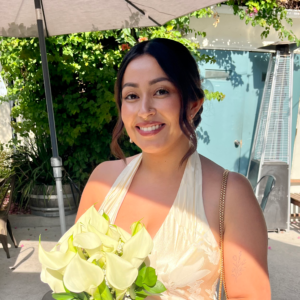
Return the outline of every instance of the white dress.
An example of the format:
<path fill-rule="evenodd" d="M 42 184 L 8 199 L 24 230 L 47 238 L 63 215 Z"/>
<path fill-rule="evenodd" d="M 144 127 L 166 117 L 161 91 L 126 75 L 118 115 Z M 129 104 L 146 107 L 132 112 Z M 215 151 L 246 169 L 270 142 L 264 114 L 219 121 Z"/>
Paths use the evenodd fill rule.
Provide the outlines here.
<path fill-rule="evenodd" d="M 151 266 L 156 269 L 159 280 L 164 284 L 167 289 L 162 296 L 153 296 L 145 298 L 151 300 L 177 300 L 188 299 L 197 300 L 216 299 L 216 289 L 219 278 L 219 271 L 220 253 L 218 245 L 212 232 L 208 224 L 204 209 L 202 193 L 202 173 L 201 162 L 199 154 L 195 151 L 188 159 L 176 198 L 164 222 L 153 239 L 154 245 L 153 251 L 149 257 Z M 113 224 L 138 167 L 142 159 L 141 153 L 128 164 L 118 177 L 111 188 L 98 212 L 103 209 L 108 214 Z"/>

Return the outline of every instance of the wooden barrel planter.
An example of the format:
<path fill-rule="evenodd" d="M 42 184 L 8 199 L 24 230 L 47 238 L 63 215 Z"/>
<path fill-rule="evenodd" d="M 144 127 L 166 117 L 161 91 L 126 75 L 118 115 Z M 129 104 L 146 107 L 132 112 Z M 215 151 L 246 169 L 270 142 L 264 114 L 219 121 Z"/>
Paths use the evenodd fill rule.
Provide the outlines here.
<path fill-rule="evenodd" d="M 58 217 L 59 215 L 58 199 L 57 197 L 56 186 L 34 186 L 31 196 L 30 194 L 29 204 L 32 214 L 35 215 L 47 217 Z M 64 203 L 65 215 L 73 214 L 77 212 L 77 202 L 79 197 L 78 193 L 74 192 L 74 198 L 70 185 L 63 185 L 63 195 Z"/>

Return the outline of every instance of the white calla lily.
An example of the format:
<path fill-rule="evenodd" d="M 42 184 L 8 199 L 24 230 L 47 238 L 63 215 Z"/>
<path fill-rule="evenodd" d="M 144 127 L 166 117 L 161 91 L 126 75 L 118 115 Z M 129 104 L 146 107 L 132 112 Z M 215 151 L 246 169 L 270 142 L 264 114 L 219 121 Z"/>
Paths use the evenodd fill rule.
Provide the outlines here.
<path fill-rule="evenodd" d="M 100 253 L 101 249 L 102 242 L 101 241 L 97 234 L 96 234 L 92 232 L 87 232 L 79 234 L 74 238 L 73 244 L 74 246 L 85 249 L 89 256 L 91 256 L 97 253 Z M 81 255 L 83 253 L 80 253 L 80 255 L 82 259 L 84 259 L 84 255 Z"/>
<path fill-rule="evenodd" d="M 98 266 L 95 265 L 80 258 L 79 254 L 77 254 L 67 267 L 63 279 L 63 281 L 67 289 L 73 292 L 78 293 L 85 291 L 91 294 L 93 290 L 99 286 L 104 279 L 104 275 L 102 269 Z"/>
<path fill-rule="evenodd" d="M 93 255 L 92 255 L 87 261 L 92 263 L 94 260 L 98 260 L 97 261 L 105 257 L 103 255 L 102 253 L 97 253 Z"/>
<path fill-rule="evenodd" d="M 116 228 L 113 226 L 109 226 L 108 233 L 107 231 L 107 236 L 111 237 L 112 238 L 117 241 L 119 241 L 120 237 L 121 239 L 121 235 L 118 231 L 117 228 Z"/>
<path fill-rule="evenodd" d="M 138 274 L 138 269 L 131 264 L 131 263 L 127 261 L 115 254 L 110 253 L 106 253 L 106 277 L 110 285 L 114 288 L 121 291 L 125 290 L 131 286 L 136 279 Z"/>
<path fill-rule="evenodd" d="M 96 234 L 98 236 L 102 243 L 102 245 L 101 247 L 103 251 L 108 252 L 115 252 L 118 246 L 118 241 L 98 231 L 94 226 L 90 225 L 87 226 L 89 232 Z"/>
<path fill-rule="evenodd" d="M 79 223 L 75 223 L 60 239 L 57 245 L 60 245 L 60 252 L 66 252 L 68 248 L 68 240 L 71 235 L 74 237 L 78 234 L 82 233 L 85 230 L 81 227 L 84 227 Z"/>
<path fill-rule="evenodd" d="M 126 260 L 131 263 L 134 267 L 138 268 L 142 264 L 145 259 L 151 252 L 153 248 L 153 242 L 151 237 L 145 228 L 144 226 L 140 231 L 130 238 L 123 246 L 123 253 L 122 258 Z"/>
<path fill-rule="evenodd" d="M 86 226 L 89 224 L 95 227 L 100 232 L 106 235 L 109 225 L 108 221 L 101 215 L 98 213 L 94 206 L 91 206 L 79 219 L 77 222 L 84 224 Z"/>
<path fill-rule="evenodd" d="M 43 267 L 42 270 L 41 277 L 41 281 L 48 284 L 54 293 L 64 293 L 65 291 L 63 284 L 63 276 L 60 272 Z"/>
<path fill-rule="evenodd" d="M 117 227 L 117 231 L 119 232 L 121 236 L 121 240 L 125 243 L 127 241 L 131 238 L 131 234 L 130 234 L 126 231 L 119 227 Z"/>
<path fill-rule="evenodd" d="M 89 259 L 86 261 L 93 263 L 95 259 L 96 261 L 96 262 L 102 269 L 105 265 L 106 261 L 105 256 L 101 253 L 96 253 L 92 255 L 91 255 Z"/>
<path fill-rule="evenodd" d="M 84 232 L 86 233 L 82 233 L 75 236 L 73 240 L 73 245 L 77 247 L 80 247 L 86 249 L 94 249 L 100 247 L 102 243 L 98 235 L 92 232 Z"/>
<path fill-rule="evenodd" d="M 52 270 L 58 270 L 62 269 L 69 264 L 76 254 L 76 253 L 72 247 L 71 242 L 72 244 L 72 236 L 70 236 L 68 242 L 69 240 L 68 250 L 65 252 L 56 251 L 52 251 L 48 252 L 43 249 L 41 245 L 41 241 L 39 239 L 39 260 L 40 262 L 43 266 Z"/>

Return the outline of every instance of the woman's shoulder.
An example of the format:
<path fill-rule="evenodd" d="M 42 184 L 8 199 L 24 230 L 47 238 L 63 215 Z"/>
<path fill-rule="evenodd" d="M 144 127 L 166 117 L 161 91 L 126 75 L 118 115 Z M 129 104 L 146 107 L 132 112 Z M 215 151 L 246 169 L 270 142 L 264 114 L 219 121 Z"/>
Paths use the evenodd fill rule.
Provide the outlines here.
<path fill-rule="evenodd" d="M 89 182 L 92 178 L 93 180 L 97 179 L 100 180 L 111 181 L 111 180 L 115 181 L 119 175 L 133 159 L 137 157 L 139 154 L 132 156 L 126 158 L 126 163 L 123 159 L 115 160 L 105 161 L 101 163 L 95 168 L 90 177 Z"/>
<path fill-rule="evenodd" d="M 255 197 L 249 180 L 245 176 L 241 174 L 236 172 L 230 171 L 228 175 L 227 185 L 226 190 L 226 202 L 229 207 L 234 207 L 241 204 L 241 200 L 243 202 L 243 206 L 249 208 L 254 206 L 257 210 L 257 201 Z M 201 154 L 200 156 L 202 168 L 203 180 L 203 188 L 204 198 L 209 199 L 217 204 L 219 200 L 221 190 L 223 175 L 225 169 L 221 166 Z"/>
<path fill-rule="evenodd" d="M 203 172 L 203 177 L 205 178 L 209 178 L 209 181 L 213 182 L 218 181 L 222 181 L 223 174 L 225 170 L 224 168 L 206 157 L 200 154 L 199 154 L 201 161 L 202 168 Z M 231 188 L 234 186 L 236 188 L 242 189 L 244 188 L 249 189 L 250 182 L 249 181 L 244 175 L 236 172 L 230 171 L 228 177 L 228 187 Z"/>
<path fill-rule="evenodd" d="M 126 164 L 123 160 L 119 160 L 107 161 L 103 162 L 96 167 L 92 173 L 83 191 L 80 202 L 76 219 L 76 222 L 82 214 L 89 208 L 90 208 L 93 204 L 98 211 L 106 196 L 109 192 L 112 186 L 120 174 L 125 168 L 137 155 L 126 158 Z"/>

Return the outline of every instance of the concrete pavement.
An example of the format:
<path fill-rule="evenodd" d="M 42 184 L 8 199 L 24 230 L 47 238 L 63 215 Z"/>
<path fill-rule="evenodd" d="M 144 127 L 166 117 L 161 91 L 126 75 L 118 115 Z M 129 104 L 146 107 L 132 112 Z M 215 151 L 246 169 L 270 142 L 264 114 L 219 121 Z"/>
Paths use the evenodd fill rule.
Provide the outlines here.
<path fill-rule="evenodd" d="M 13 232 L 20 248 L 11 247 L 11 242 L 9 237 L 11 259 L 7 259 L 4 251 L 0 245 L 0 300 L 42 300 L 43 296 L 50 290 L 48 286 L 40 281 L 41 266 L 38 260 L 38 240 L 40 233 L 44 249 L 49 251 L 55 244 L 61 235 L 58 218 L 46 218 L 29 216 L 11 216 L 10 218 L 13 228 Z M 269 251 L 268 260 L 272 292 L 272 300 L 295 300 L 300 298 L 300 221 L 291 224 L 291 230 L 287 233 L 269 233 Z M 67 216 L 67 227 L 69 228 L 74 223 L 75 215 Z M 31 225 L 25 227 L 23 225 Z"/>

